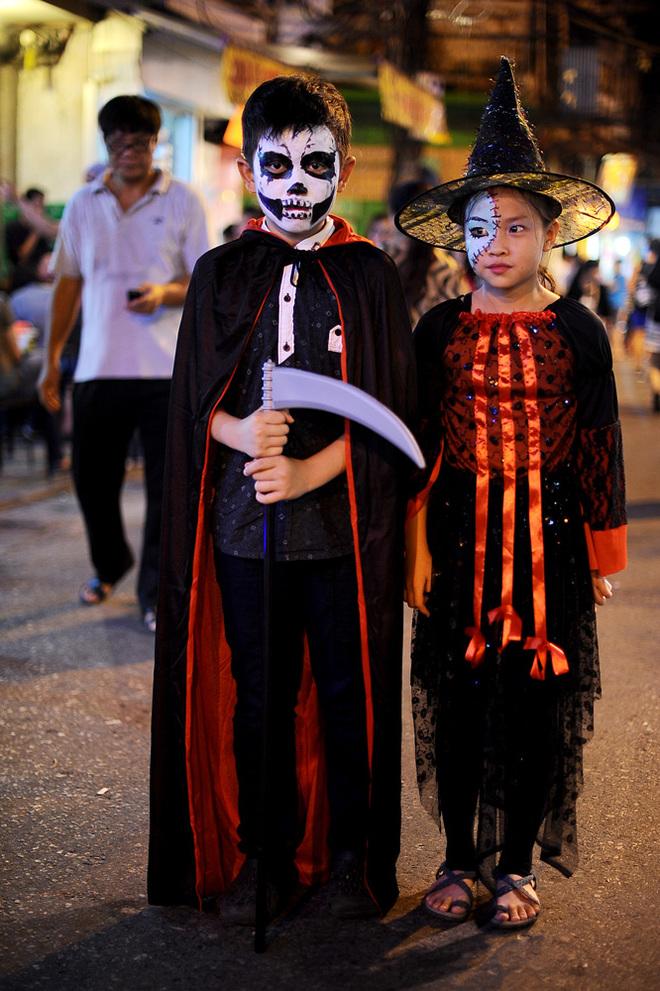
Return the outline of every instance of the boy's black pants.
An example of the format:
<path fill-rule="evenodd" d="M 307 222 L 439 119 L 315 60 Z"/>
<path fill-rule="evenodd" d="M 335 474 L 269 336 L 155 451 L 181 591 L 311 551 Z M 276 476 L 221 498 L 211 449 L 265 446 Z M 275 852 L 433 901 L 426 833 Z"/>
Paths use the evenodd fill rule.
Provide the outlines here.
<path fill-rule="evenodd" d="M 303 653 L 303 634 L 307 634 L 311 666 L 317 689 L 325 747 L 330 814 L 330 847 L 333 852 L 349 850 L 359 854 L 364 853 L 367 829 L 369 775 L 366 733 L 365 693 L 363 684 L 355 566 L 352 556 L 320 561 L 278 562 L 274 566 L 270 739 L 269 743 L 266 848 L 272 860 L 289 863 L 301 838 L 295 760 L 295 704 L 301 676 Z M 216 553 L 216 568 L 222 595 L 226 635 L 232 654 L 232 672 L 238 689 L 234 720 L 234 746 L 239 787 L 240 847 L 249 857 L 256 853 L 259 826 L 263 704 L 263 562 Z"/>
<path fill-rule="evenodd" d="M 159 552 L 165 452 L 170 380 L 158 379 L 103 379 L 75 384 L 73 394 L 74 423 L 72 445 L 72 463 L 75 486 L 85 523 L 91 559 L 98 578 L 110 584 L 117 582 L 133 563 L 133 555 L 126 539 L 121 512 L 120 497 L 125 475 L 125 464 L 131 438 L 138 431 L 142 447 L 146 493 L 146 510 L 141 557 L 137 583 L 138 599 L 143 610 L 156 607 L 159 571 Z"/>

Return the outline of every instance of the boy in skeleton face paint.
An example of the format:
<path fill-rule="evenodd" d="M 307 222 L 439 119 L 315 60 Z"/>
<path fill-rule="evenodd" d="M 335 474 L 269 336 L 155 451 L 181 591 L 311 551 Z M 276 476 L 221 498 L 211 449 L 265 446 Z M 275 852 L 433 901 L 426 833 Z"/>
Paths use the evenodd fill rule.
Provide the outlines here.
<path fill-rule="evenodd" d="M 248 190 L 256 193 L 264 213 L 238 239 L 204 255 L 195 269 L 179 339 L 170 432 L 170 494 L 156 662 L 149 897 L 157 903 L 218 899 L 226 922 L 253 924 L 262 722 L 262 505 L 277 502 L 274 622 L 267 850 L 270 914 L 278 913 L 297 884 L 312 885 L 329 879 L 329 910 L 347 918 L 386 912 L 397 896 L 395 866 L 399 847 L 401 618 L 403 473 L 399 457 L 371 435 L 332 415 L 300 410 L 295 414 L 261 410 L 261 366 L 266 359 L 341 379 L 365 389 L 410 422 L 415 391 L 409 321 L 396 270 L 390 259 L 329 211 L 356 164 L 349 153 L 350 117 L 344 99 L 332 85 L 309 77 L 289 76 L 266 82 L 251 95 L 243 115 L 243 154 L 237 164 Z"/>

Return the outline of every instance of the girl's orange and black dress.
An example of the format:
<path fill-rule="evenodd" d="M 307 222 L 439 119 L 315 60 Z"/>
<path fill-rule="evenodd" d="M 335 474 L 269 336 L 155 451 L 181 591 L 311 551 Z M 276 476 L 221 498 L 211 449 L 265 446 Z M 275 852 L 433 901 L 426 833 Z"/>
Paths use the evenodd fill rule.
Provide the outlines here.
<path fill-rule="evenodd" d="M 478 870 L 490 886 L 495 873 L 529 873 L 535 838 L 541 846 L 541 858 L 570 876 L 578 860 L 576 801 L 582 787 L 582 750 L 594 730 L 594 700 L 601 694 L 591 569 L 608 575 L 625 567 L 625 501 L 621 438 L 611 353 L 600 319 L 574 300 L 560 299 L 541 312 L 498 314 L 473 312 L 470 294 L 437 306 L 422 317 L 414 336 L 420 386 L 421 438 L 428 467 L 408 512 L 428 501 L 427 536 L 434 563 L 429 618 L 415 614 L 411 673 L 418 781 L 423 804 L 445 826 L 448 867 Z"/>

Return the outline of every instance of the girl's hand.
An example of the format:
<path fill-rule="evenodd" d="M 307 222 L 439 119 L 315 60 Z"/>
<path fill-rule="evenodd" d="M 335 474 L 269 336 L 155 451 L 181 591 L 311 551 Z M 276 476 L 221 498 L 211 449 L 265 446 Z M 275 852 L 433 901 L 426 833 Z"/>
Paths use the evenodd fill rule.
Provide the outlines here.
<path fill-rule="evenodd" d="M 405 601 L 411 608 L 417 609 L 424 615 L 428 617 L 430 613 L 425 599 L 431 591 L 432 573 L 432 558 L 425 541 L 419 541 L 413 552 L 406 555 L 405 570 Z"/>
<path fill-rule="evenodd" d="M 613 589 L 611 584 L 607 579 L 596 574 L 592 573 L 592 584 L 594 601 L 598 605 L 603 605 L 605 601 L 613 596 Z"/>
<path fill-rule="evenodd" d="M 428 506 L 426 501 L 417 512 L 407 519 L 405 526 L 405 601 L 412 608 L 417 609 L 425 616 L 431 616 L 426 603 L 426 598 L 431 591 L 432 573 L 432 557 L 428 547 L 427 534 L 427 516 Z"/>
<path fill-rule="evenodd" d="M 265 505 L 284 500 L 290 500 L 298 498 L 310 490 L 305 461 L 279 455 L 272 457 L 257 458 L 246 463 L 243 474 L 254 479 L 256 498 L 257 502 Z"/>

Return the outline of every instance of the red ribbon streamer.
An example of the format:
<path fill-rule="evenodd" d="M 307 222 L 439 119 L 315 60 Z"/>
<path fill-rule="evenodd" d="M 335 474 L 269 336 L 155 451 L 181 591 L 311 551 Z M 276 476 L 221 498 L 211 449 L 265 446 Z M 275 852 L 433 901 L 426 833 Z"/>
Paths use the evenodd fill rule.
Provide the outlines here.
<path fill-rule="evenodd" d="M 555 675 L 568 674 L 569 666 L 565 653 L 560 647 L 544 638 L 535 636 L 527 638 L 524 644 L 524 650 L 536 650 L 530 673 L 531 677 L 537 680 L 544 680 L 547 661 L 547 654 L 550 653 L 551 659 L 551 665 Z"/>
<path fill-rule="evenodd" d="M 481 327 L 475 350 L 472 375 L 474 392 L 476 439 L 475 547 L 473 601 L 474 627 L 467 628 L 465 632 L 472 637 L 466 652 L 466 659 L 474 666 L 482 662 L 485 651 L 485 639 L 480 631 L 484 581 L 486 550 L 489 485 L 490 477 L 489 470 L 487 424 L 487 400 L 485 386 L 485 372 L 490 343 L 490 327 L 486 325 Z"/>
<path fill-rule="evenodd" d="M 551 654 L 553 671 L 557 674 L 567 673 L 568 669 L 567 660 L 563 650 L 547 640 L 546 597 L 541 475 L 541 429 L 537 391 L 537 380 L 534 355 L 527 327 L 515 323 L 514 330 L 520 346 L 525 390 L 525 407 L 528 425 L 528 440 L 529 462 L 528 474 L 529 496 L 529 518 L 532 564 L 533 609 L 534 613 L 535 636 L 527 639 L 523 648 L 536 650 L 530 674 L 539 681 L 545 678 L 547 651 Z"/>
<path fill-rule="evenodd" d="M 519 641 L 522 637 L 522 621 L 512 604 L 502 605 L 489 611 L 488 618 L 490 623 L 502 622 L 501 642 L 501 646 L 500 650 L 504 650 L 510 641 Z"/>
<path fill-rule="evenodd" d="M 465 631 L 471 638 L 465 656 L 472 667 L 476 667 L 483 661 L 486 647 L 486 640 L 479 627 L 467 627 Z"/>
<path fill-rule="evenodd" d="M 489 622 L 502 621 L 501 643 L 500 650 L 504 650 L 511 640 L 520 640 L 522 633 L 522 624 L 513 606 L 516 482 L 515 426 L 513 416 L 511 392 L 511 321 L 503 319 L 498 332 L 498 345 L 499 413 L 501 421 L 503 477 L 501 606 L 489 612 Z"/>

